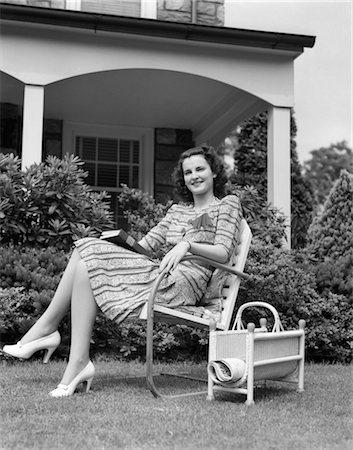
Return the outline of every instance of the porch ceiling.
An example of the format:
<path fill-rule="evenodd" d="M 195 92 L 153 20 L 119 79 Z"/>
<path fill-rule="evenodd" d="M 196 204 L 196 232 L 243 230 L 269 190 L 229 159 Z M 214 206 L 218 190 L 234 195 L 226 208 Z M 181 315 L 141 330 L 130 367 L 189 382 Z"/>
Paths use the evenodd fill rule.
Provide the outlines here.
<path fill-rule="evenodd" d="M 135 69 L 102 72 L 75 77 L 51 84 L 45 87 L 45 117 L 75 122 L 98 124 L 135 126 L 157 128 L 171 128 L 192 129 L 195 141 L 206 141 L 215 144 L 225 137 L 227 132 L 252 112 L 264 109 L 265 103 L 253 96 L 229 85 L 210 79 L 184 73 L 164 70 Z M 6 102 L 6 93 L 11 93 L 12 102 L 16 92 L 19 105 L 23 103 L 23 91 L 22 84 L 2 73 L 1 81 L 2 99 Z"/>

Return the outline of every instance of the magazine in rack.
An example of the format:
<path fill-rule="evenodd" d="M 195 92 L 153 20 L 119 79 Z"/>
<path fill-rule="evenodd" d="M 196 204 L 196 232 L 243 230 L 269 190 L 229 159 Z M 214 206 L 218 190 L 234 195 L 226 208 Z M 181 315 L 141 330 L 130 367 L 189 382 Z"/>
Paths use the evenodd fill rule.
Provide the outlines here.
<path fill-rule="evenodd" d="M 142 247 L 135 239 L 122 229 L 107 231 L 103 231 L 100 239 L 103 239 L 113 243 L 124 248 L 128 249 L 137 253 L 143 254 L 147 256 L 150 256 L 147 250 Z"/>

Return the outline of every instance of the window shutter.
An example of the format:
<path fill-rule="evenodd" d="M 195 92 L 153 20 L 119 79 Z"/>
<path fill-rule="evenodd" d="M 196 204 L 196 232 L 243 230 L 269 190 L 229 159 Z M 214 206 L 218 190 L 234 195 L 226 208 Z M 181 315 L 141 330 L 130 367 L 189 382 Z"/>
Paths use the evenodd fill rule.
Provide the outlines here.
<path fill-rule="evenodd" d="M 137 17 L 141 17 L 141 0 L 104 0 L 100 1 L 92 0 L 81 0 L 81 11 L 86 12 L 114 15 Z"/>

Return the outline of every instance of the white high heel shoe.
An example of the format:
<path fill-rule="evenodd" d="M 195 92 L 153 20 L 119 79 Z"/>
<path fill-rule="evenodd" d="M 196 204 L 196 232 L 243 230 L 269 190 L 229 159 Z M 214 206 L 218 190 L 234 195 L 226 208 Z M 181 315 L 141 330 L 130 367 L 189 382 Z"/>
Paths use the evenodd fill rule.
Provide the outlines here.
<path fill-rule="evenodd" d="M 73 395 L 77 387 L 81 383 L 86 383 L 86 393 L 88 393 L 90 389 L 95 373 L 95 369 L 93 364 L 90 360 L 85 368 L 73 379 L 69 385 L 59 384 L 56 389 L 55 389 L 49 393 L 50 396 L 57 398 Z"/>
<path fill-rule="evenodd" d="M 46 350 L 43 359 L 43 363 L 47 364 L 51 356 L 61 342 L 60 332 L 56 331 L 48 335 L 25 344 L 22 344 L 20 341 L 13 345 L 5 345 L 2 350 L 7 354 L 17 358 L 26 359 L 30 358 L 34 353 L 41 350 Z"/>

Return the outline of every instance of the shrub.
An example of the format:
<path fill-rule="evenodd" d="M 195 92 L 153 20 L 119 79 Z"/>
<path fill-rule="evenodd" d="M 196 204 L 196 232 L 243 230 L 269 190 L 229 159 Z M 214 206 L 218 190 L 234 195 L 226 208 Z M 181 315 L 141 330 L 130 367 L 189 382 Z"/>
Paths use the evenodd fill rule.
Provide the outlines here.
<path fill-rule="evenodd" d="M 33 322 L 32 318 L 35 311 L 33 299 L 31 293 L 26 292 L 23 287 L 15 287 L 6 289 L 0 288 L 0 340 L 11 342 L 17 341 L 22 334 L 28 329 Z"/>
<path fill-rule="evenodd" d="M 124 216 L 127 220 L 130 227 L 131 234 L 140 239 L 142 237 L 163 218 L 167 210 L 171 206 L 172 201 L 167 202 L 166 204 L 156 203 L 152 196 L 138 189 L 130 188 L 126 185 L 122 185 L 123 189 L 119 195 L 118 200 L 122 210 L 124 211 Z"/>
<path fill-rule="evenodd" d="M 20 171 L 20 160 L 11 154 L 0 154 L 0 243 L 12 243 L 20 245 L 32 245 L 44 247 L 51 246 L 68 250 L 76 239 L 88 236 L 95 236 L 101 232 L 103 228 L 109 228 L 113 225 L 111 214 L 107 203 L 107 193 L 95 193 L 83 180 L 88 174 L 81 169 L 82 163 L 79 158 L 72 155 L 65 156 L 63 160 L 50 156 L 46 159 L 46 163 L 34 164 L 24 172 Z"/>
<path fill-rule="evenodd" d="M 317 261 L 315 271 L 320 292 L 332 291 L 338 294 L 342 294 L 351 297 L 353 290 L 353 278 L 352 274 L 353 252 L 352 248 L 353 236 L 353 175 L 347 171 L 343 170 L 339 178 L 334 185 L 325 203 L 322 212 L 314 220 L 309 230 L 308 235 L 309 241 L 308 246 L 308 250 L 310 257 Z"/>
<path fill-rule="evenodd" d="M 242 206 L 244 216 L 252 230 L 253 236 L 259 239 L 265 244 L 272 244 L 277 247 L 281 247 L 286 236 L 285 227 L 285 217 L 275 208 L 270 206 L 258 193 L 257 189 L 251 186 L 240 187 L 234 184 L 230 190 L 238 195 Z"/>
<path fill-rule="evenodd" d="M 245 271 L 251 275 L 250 279 L 242 282 L 239 294 L 239 305 L 251 301 L 263 301 L 272 304 L 278 311 L 285 329 L 298 328 L 298 320 L 305 319 L 307 336 L 306 340 L 308 356 L 311 359 L 324 359 L 345 362 L 350 362 L 352 358 L 351 348 L 353 340 L 353 333 L 351 325 L 353 318 L 353 312 L 346 297 L 336 295 L 330 292 L 321 296 L 316 289 L 316 280 L 310 263 L 305 251 L 285 251 L 269 245 L 265 246 L 255 240 L 251 248 Z M 259 314 L 250 310 L 245 317 L 246 321 L 258 321 Z"/>
<path fill-rule="evenodd" d="M 235 149 L 234 157 L 237 170 L 234 179 L 237 184 L 243 186 L 254 186 L 264 201 L 266 200 L 267 190 L 267 113 L 260 113 L 243 122 L 233 134 L 238 144 Z M 291 111 L 290 147 L 291 155 L 291 239 L 293 248 L 302 248 L 306 241 L 307 230 L 312 219 L 315 200 L 311 184 L 302 176 L 302 168 L 298 158 L 295 139 L 297 132 L 296 122 L 294 112 Z"/>

